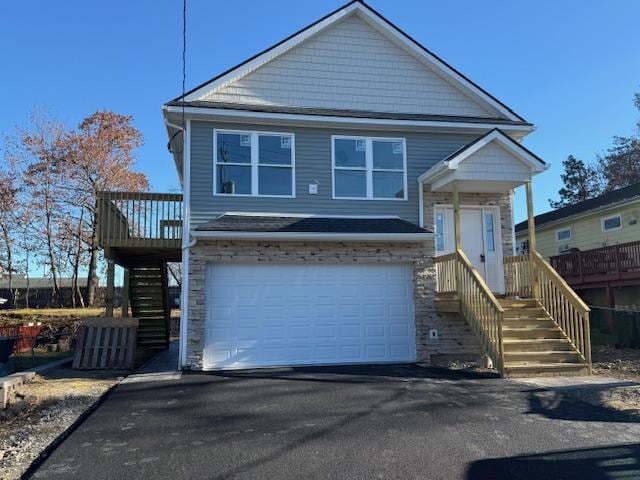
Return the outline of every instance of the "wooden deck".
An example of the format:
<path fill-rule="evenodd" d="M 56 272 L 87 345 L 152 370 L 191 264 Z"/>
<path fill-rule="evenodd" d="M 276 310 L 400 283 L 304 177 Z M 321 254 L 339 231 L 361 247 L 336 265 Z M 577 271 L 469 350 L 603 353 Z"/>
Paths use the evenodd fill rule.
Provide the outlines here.
<path fill-rule="evenodd" d="M 182 194 L 139 192 L 101 192 L 98 198 L 98 236 L 99 244 L 104 251 L 106 258 L 124 266 L 139 264 L 154 264 L 160 262 L 173 262 L 180 261 L 181 253 L 183 211 Z"/>
<path fill-rule="evenodd" d="M 550 258 L 550 263 L 559 274 L 573 287 L 594 287 L 598 285 L 609 285 L 640 284 L 640 241 L 626 243 L 589 250 L 567 253 Z"/>

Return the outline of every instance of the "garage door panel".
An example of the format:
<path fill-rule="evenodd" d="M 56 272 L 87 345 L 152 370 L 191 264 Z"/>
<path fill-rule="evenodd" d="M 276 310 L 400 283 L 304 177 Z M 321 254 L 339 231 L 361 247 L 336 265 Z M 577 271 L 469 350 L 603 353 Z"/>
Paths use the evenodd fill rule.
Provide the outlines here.
<path fill-rule="evenodd" d="M 204 360 L 206 369 L 227 368 L 243 368 L 281 365 L 405 361 L 413 361 L 415 357 L 412 275 L 410 266 L 402 264 L 363 265 L 210 264 L 207 271 L 207 315 Z"/>

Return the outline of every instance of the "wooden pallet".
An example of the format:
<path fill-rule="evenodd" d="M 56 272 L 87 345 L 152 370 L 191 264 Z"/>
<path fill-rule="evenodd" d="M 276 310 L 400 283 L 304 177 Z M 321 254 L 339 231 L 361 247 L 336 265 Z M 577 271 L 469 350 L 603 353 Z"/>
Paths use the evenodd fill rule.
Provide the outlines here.
<path fill-rule="evenodd" d="M 80 328 L 78 339 L 76 345 L 73 363 L 73 369 L 132 369 L 134 365 L 137 338 L 138 320 L 130 318 L 94 318 L 85 320 Z"/>

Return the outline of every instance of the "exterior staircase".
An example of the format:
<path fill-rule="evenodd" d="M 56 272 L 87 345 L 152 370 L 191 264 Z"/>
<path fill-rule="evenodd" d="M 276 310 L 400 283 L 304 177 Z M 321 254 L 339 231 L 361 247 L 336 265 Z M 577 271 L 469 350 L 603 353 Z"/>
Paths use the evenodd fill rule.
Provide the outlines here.
<path fill-rule="evenodd" d="M 166 263 L 154 265 L 134 266 L 129 269 L 129 294 L 132 312 L 133 316 L 139 320 L 138 335 L 138 347 L 149 349 L 162 349 L 167 348 L 169 339 L 169 326 L 170 308 L 168 300 L 168 280 Z"/>
<path fill-rule="evenodd" d="M 588 364 L 556 323 L 536 299 L 497 299 L 504 310 L 503 321 L 504 376 L 512 377 L 571 375 L 584 375 L 588 373 Z"/>

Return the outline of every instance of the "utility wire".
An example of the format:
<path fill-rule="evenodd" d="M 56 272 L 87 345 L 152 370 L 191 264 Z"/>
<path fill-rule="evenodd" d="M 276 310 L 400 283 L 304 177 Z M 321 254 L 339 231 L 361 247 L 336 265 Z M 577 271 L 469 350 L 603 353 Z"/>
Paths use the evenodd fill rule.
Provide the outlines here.
<path fill-rule="evenodd" d="M 187 0 L 183 0 L 182 5 L 182 95 L 181 99 L 182 105 L 183 149 L 184 152 L 184 131 L 186 130 L 185 111 L 186 76 L 186 38 L 187 24 Z M 173 153 L 171 149 L 171 143 L 176 136 L 181 132 L 178 131 L 172 135 L 167 145 L 168 150 Z"/>

